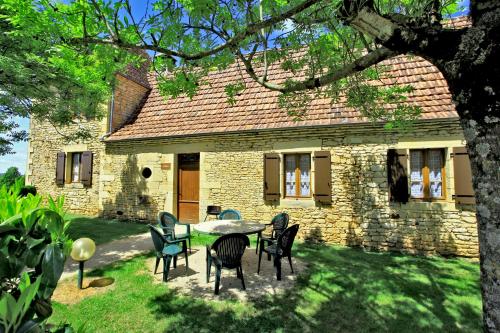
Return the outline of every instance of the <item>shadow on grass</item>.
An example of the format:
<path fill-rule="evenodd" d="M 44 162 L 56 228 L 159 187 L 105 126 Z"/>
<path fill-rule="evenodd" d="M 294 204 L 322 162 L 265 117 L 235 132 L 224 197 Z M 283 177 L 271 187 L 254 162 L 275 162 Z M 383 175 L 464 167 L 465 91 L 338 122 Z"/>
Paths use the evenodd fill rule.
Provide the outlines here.
<path fill-rule="evenodd" d="M 465 332 L 480 331 L 481 325 L 480 307 L 476 307 L 461 296 L 479 294 L 478 281 L 460 280 L 462 266 L 452 269 L 457 262 L 440 259 L 405 256 L 391 253 L 368 253 L 355 249 L 304 244 L 297 246 L 296 255 L 310 264 L 310 269 L 299 278 L 295 288 L 280 295 L 262 298 L 248 302 L 249 313 L 243 315 L 230 306 L 215 306 L 202 300 L 194 300 L 188 297 L 180 297 L 170 290 L 151 300 L 148 306 L 158 319 L 168 315 L 180 319 L 164 331 L 181 331 L 189 329 L 213 331 L 236 330 L 240 332 L 268 332 L 272 331 L 295 332 L 309 332 L 313 331 L 334 332 Z"/>
<path fill-rule="evenodd" d="M 481 309 L 478 266 L 464 260 L 411 256 L 401 254 L 364 252 L 358 249 L 303 243 L 297 244 L 293 255 L 308 264 L 308 269 L 298 276 L 295 287 L 277 295 L 257 297 L 245 302 L 231 299 L 211 301 L 201 297 L 183 296 L 169 288 L 169 283 L 154 284 L 143 261 L 155 254 L 140 255 L 129 261 L 120 261 L 106 267 L 89 272 L 86 276 L 115 277 L 115 288 L 105 294 L 89 298 L 72 307 L 57 304 L 55 320 L 65 318 L 76 325 L 86 322 L 96 331 L 120 332 L 124 331 L 197 332 L 398 332 L 481 332 Z M 178 267 L 182 274 L 185 267 Z M 244 274 L 256 274 L 247 270 Z"/>

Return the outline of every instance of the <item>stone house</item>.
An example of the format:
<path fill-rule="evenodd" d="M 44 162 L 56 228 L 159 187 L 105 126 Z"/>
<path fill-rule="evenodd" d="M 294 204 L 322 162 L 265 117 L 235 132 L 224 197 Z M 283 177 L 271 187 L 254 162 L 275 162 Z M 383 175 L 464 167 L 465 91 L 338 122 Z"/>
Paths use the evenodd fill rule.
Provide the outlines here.
<path fill-rule="evenodd" d="M 384 130 L 383 124 L 371 123 L 340 100 L 337 104 L 323 98 L 312 100 L 304 120 L 294 121 L 278 106 L 277 93 L 265 90 L 234 66 L 208 74 L 207 82 L 192 99 L 183 96 L 168 100 L 160 96 L 155 76 L 133 68 L 117 76 L 118 83 L 110 103 L 109 114 L 103 121 L 91 120 L 78 124 L 91 130 L 94 138 L 85 142 L 67 143 L 58 132 L 73 130 L 69 128 L 56 130 L 48 124 L 32 121 L 31 128 L 27 181 L 36 186 L 40 194 L 65 195 L 68 208 L 74 213 L 148 221 L 155 220 L 158 212 L 163 210 L 173 212 L 180 220 L 196 222 L 205 220 L 207 205 L 218 205 L 239 210 L 245 219 L 268 221 L 279 212 L 289 212 L 292 223 L 300 224 L 299 238 L 333 243 L 362 246 L 368 248 L 478 257 L 478 243 L 471 175 L 462 131 L 445 81 L 436 68 L 421 58 L 400 56 L 388 61 L 393 79 L 412 85 L 416 90 L 409 95 L 409 101 L 422 107 L 422 116 L 412 131 L 401 133 Z M 229 104 L 223 87 L 242 74 L 247 88 L 236 97 L 236 103 Z"/>

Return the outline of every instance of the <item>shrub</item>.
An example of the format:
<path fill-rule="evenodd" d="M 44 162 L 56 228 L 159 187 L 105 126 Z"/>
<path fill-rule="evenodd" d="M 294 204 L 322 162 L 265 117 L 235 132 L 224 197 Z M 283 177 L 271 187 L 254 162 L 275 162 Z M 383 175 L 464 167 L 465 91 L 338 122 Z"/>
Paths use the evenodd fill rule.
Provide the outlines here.
<path fill-rule="evenodd" d="M 37 193 L 36 187 L 28 185 L 21 188 L 19 195 L 25 197 L 29 194 L 36 195 Z"/>
<path fill-rule="evenodd" d="M 5 185 L 0 188 L 0 332 L 17 332 L 40 331 L 44 325 L 44 321 L 51 315 L 52 311 L 50 299 L 64 268 L 64 262 L 70 251 L 72 243 L 66 233 L 69 223 L 65 222 L 62 215 L 64 211 L 62 206 L 64 201 L 61 197 L 55 200 L 49 198 L 48 208 L 42 206 L 42 197 L 28 192 L 25 197 L 20 195 L 23 188 L 21 181 L 17 181 L 10 189 Z"/>

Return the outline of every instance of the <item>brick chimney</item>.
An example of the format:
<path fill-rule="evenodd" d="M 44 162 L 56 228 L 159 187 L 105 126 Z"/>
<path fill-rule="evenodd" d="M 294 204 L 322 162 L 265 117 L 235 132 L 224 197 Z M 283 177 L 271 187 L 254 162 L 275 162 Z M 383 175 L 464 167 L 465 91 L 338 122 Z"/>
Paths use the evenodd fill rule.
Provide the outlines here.
<path fill-rule="evenodd" d="M 145 54 L 143 55 L 148 59 L 138 68 L 132 65 L 128 65 L 125 70 L 116 74 L 116 80 L 117 80 L 110 105 L 109 127 L 107 132 L 111 133 L 115 131 L 125 124 L 134 114 L 147 96 L 151 89 L 148 79 L 148 71 L 150 64 L 149 56 Z"/>

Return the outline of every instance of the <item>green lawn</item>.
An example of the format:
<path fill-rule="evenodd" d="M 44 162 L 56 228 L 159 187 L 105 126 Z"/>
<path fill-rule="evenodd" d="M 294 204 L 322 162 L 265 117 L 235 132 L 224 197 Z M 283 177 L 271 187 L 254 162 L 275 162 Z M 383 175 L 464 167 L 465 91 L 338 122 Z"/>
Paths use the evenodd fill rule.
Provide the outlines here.
<path fill-rule="evenodd" d="M 87 237 L 93 239 L 97 245 L 132 235 L 148 232 L 147 225 L 138 223 L 98 218 L 93 218 L 84 216 L 67 214 L 66 219 L 71 220 L 71 224 L 68 230 L 69 237 L 75 240 L 82 237 Z"/>
<path fill-rule="evenodd" d="M 58 323 L 66 320 L 77 328 L 84 323 L 87 332 L 319 332 L 481 332 L 481 302 L 479 286 L 479 268 L 477 264 L 461 259 L 426 258 L 389 253 L 367 253 L 353 248 L 299 244 L 294 254 L 309 264 L 309 270 L 301 275 L 296 287 L 282 295 L 245 303 L 237 301 L 212 301 L 182 296 L 169 289 L 167 284 L 152 284 L 152 277 L 144 273 L 146 256 L 137 257 L 132 260 L 117 263 L 94 274 L 115 278 L 115 287 L 106 293 L 89 297 L 74 305 L 69 306 L 55 303 L 51 322 Z"/>
<path fill-rule="evenodd" d="M 113 220 L 89 217 L 78 215 L 66 214 L 66 220 L 71 220 L 71 224 L 68 230 L 69 237 L 75 240 L 82 237 L 87 237 L 93 239 L 97 245 L 105 243 L 122 238 L 133 235 L 149 232 L 147 224 L 120 220 Z M 192 231 L 192 246 L 210 244 L 218 237 L 215 236 L 201 234 L 195 231 Z M 256 236 L 250 236 L 251 244 L 255 248 Z"/>

